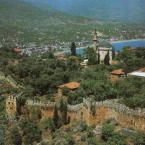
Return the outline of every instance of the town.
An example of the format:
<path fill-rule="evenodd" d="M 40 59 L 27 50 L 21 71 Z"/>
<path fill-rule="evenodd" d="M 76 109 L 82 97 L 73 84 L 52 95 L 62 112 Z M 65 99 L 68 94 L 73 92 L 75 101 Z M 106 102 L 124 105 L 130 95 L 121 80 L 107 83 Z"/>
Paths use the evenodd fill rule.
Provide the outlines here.
<path fill-rule="evenodd" d="M 89 44 L 88 48 L 84 51 L 85 57 L 77 55 L 76 44 L 72 42 L 70 49 L 70 53 L 66 54 L 64 50 L 54 56 L 53 50 L 47 52 L 47 49 L 35 51 L 35 49 L 31 49 L 24 52 L 21 48 L 7 49 L 5 48 L 2 53 L 1 74 L 1 95 L 6 102 L 4 106 L 7 115 L 5 117 L 5 122 L 9 127 L 14 126 L 20 122 L 29 124 L 29 120 L 33 120 L 33 124 L 48 125 L 48 128 L 43 130 L 36 127 L 39 132 L 37 135 L 41 138 L 37 140 L 34 135 L 32 138 L 37 142 L 41 140 L 47 140 L 52 135 L 45 135 L 50 132 L 55 132 L 64 126 L 72 127 L 72 125 L 80 125 L 80 128 L 86 125 L 85 129 L 92 127 L 90 131 L 94 134 L 90 138 L 98 139 L 95 137 L 105 135 L 104 129 L 110 128 L 113 132 L 118 134 L 122 139 L 124 135 L 128 137 L 123 139 L 123 144 L 138 134 L 137 129 L 141 132 L 145 131 L 145 115 L 144 96 L 142 91 L 144 87 L 145 75 L 144 63 L 136 63 L 144 60 L 145 49 L 143 48 L 136 49 L 136 48 L 127 47 L 121 52 L 115 52 L 109 43 L 110 42 L 101 43 L 96 30 L 95 30 L 92 36 L 92 45 L 87 42 L 84 44 Z M 132 96 L 132 92 L 136 94 L 140 89 L 140 96 Z M 129 85 L 130 88 L 136 86 L 138 87 L 130 90 L 125 88 Z M 29 134 L 26 140 L 29 144 L 32 140 L 28 140 Z M 5 58 L 8 52 L 11 57 Z M 78 130 L 77 132 L 83 133 L 85 131 Z M 80 144 L 85 141 L 79 140 Z M 131 95 L 128 99 L 125 96 Z M 53 143 L 53 138 L 49 140 Z M 131 61 L 132 59 L 136 59 L 136 61 Z M 29 51 L 32 53 L 24 53 Z M 74 138 L 72 142 L 76 142 Z M 49 143 L 50 141 L 46 141 L 44 142 Z M 118 132 L 115 131 L 117 128 Z"/>
<path fill-rule="evenodd" d="M 0 0 L 0 145 L 145 145 L 145 47 L 145 1 L 137 0 L 89 0 L 24 0 Z"/>

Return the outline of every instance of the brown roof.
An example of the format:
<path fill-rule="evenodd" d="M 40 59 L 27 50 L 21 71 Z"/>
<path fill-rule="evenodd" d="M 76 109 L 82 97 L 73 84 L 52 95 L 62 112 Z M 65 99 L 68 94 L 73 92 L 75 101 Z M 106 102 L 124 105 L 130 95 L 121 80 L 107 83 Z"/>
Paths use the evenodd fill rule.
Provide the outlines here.
<path fill-rule="evenodd" d="M 68 83 L 58 86 L 58 88 L 62 88 L 66 87 L 72 90 L 75 89 L 79 88 L 80 87 L 80 83 L 76 82 L 72 82 Z"/>
<path fill-rule="evenodd" d="M 124 75 L 125 73 L 123 69 L 117 69 L 119 70 L 115 70 L 111 72 L 111 74 L 116 75 Z"/>
<path fill-rule="evenodd" d="M 16 48 L 13 50 L 17 53 L 21 53 L 22 50 L 20 48 Z"/>
<path fill-rule="evenodd" d="M 58 57 L 57 59 L 60 60 L 65 61 L 68 60 L 64 57 Z"/>
<path fill-rule="evenodd" d="M 111 64 L 113 65 L 117 65 L 118 63 L 118 61 L 115 61 L 113 59 Z"/>

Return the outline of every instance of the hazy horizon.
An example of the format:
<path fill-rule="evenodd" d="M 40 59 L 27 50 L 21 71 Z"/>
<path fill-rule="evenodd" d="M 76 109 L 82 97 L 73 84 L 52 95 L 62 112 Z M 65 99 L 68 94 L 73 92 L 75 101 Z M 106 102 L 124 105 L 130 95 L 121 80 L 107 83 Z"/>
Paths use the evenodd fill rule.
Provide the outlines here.
<path fill-rule="evenodd" d="M 43 6 L 47 6 L 58 10 L 63 12 L 79 16 L 83 16 L 96 19 L 97 20 L 106 20 L 113 21 L 140 22 L 145 22 L 145 1 L 143 0 L 100 0 L 102 1 L 96 0 L 54 0 L 56 1 L 48 0 L 26 0 L 24 1 L 30 2 L 36 5 Z"/>

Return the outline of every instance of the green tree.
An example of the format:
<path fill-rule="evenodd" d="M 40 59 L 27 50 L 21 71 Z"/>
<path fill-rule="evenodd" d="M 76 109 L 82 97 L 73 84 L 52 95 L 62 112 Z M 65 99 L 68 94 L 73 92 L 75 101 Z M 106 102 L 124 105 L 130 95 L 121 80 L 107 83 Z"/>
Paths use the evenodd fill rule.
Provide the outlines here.
<path fill-rule="evenodd" d="M 119 134 L 118 133 L 114 133 L 109 139 L 108 137 L 107 145 L 128 145 L 128 144 L 124 138 L 125 137 L 123 137 Z"/>
<path fill-rule="evenodd" d="M 42 131 L 38 128 L 38 124 L 32 121 L 33 120 L 28 120 L 24 119 L 20 121 L 20 125 L 19 125 L 22 131 L 23 141 L 24 139 L 24 144 L 32 145 L 34 142 L 38 142 L 37 143 L 41 141 L 42 137 Z"/>
<path fill-rule="evenodd" d="M 104 62 L 105 65 L 110 65 L 110 58 L 109 51 L 108 51 L 105 57 Z"/>
<path fill-rule="evenodd" d="M 59 119 L 60 120 L 58 113 L 58 109 L 56 105 L 55 104 L 53 116 L 53 121 L 56 128 L 60 127 L 59 126 L 59 121 L 60 123 Z"/>
<path fill-rule="evenodd" d="M 42 124 L 42 128 L 45 130 L 51 130 L 49 131 L 54 132 L 56 128 L 54 124 L 54 121 L 51 119 L 47 119 L 43 121 Z"/>
<path fill-rule="evenodd" d="M 87 48 L 86 51 L 86 55 L 88 59 L 88 65 L 93 65 L 97 64 L 97 60 L 96 53 L 93 48 Z"/>
<path fill-rule="evenodd" d="M 116 53 L 115 48 L 113 48 L 112 51 L 112 58 L 115 59 Z"/>
<path fill-rule="evenodd" d="M 67 117 L 67 104 L 62 100 L 61 99 L 59 109 L 61 118 L 61 122 L 62 124 L 66 124 L 68 122 Z"/>
<path fill-rule="evenodd" d="M 4 123 L 1 122 L 0 129 L 0 145 L 5 145 L 7 138 L 7 133 L 6 135 L 7 128 L 6 124 L 5 126 Z M 0 120 L 2 121 L 1 117 Z"/>
<path fill-rule="evenodd" d="M 100 64 L 100 54 L 98 53 L 97 63 Z"/>
<path fill-rule="evenodd" d="M 76 56 L 76 47 L 75 42 L 72 42 L 71 45 L 71 54 L 72 56 Z"/>
<path fill-rule="evenodd" d="M 111 137 L 112 137 L 112 136 L 114 132 L 112 131 L 114 131 L 114 127 L 113 126 L 109 124 L 105 124 L 104 126 L 103 124 L 102 131 L 102 139 L 106 141 Z"/>
<path fill-rule="evenodd" d="M 145 145 L 145 133 L 138 133 L 135 137 L 134 135 L 134 140 L 133 138 L 135 145 Z"/>
<path fill-rule="evenodd" d="M 15 126 L 11 128 L 9 132 L 8 138 L 8 142 L 13 145 L 21 145 L 22 143 L 22 138 L 18 128 Z"/>

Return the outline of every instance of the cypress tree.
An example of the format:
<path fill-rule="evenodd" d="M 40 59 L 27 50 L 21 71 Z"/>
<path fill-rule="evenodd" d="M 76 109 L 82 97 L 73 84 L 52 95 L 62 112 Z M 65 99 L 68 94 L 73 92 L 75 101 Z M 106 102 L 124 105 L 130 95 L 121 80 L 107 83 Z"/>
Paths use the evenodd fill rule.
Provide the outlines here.
<path fill-rule="evenodd" d="M 68 123 L 67 112 L 67 105 L 68 104 L 64 103 L 64 108 L 63 106 L 64 110 L 63 115 L 63 120 L 64 124 L 67 124 Z"/>
<path fill-rule="evenodd" d="M 100 54 L 98 53 L 97 63 L 100 64 Z"/>
<path fill-rule="evenodd" d="M 112 56 L 114 60 L 116 53 L 114 47 L 112 50 Z"/>
<path fill-rule="evenodd" d="M 110 60 L 109 51 L 108 51 L 105 57 L 104 62 L 105 65 L 110 65 Z"/>
<path fill-rule="evenodd" d="M 58 127 L 59 125 L 59 120 L 58 109 L 56 105 L 54 108 L 53 120 L 55 127 Z"/>
<path fill-rule="evenodd" d="M 76 56 L 76 47 L 75 42 L 72 42 L 71 45 L 71 54 L 72 56 Z"/>
<path fill-rule="evenodd" d="M 88 61 L 88 65 L 94 65 L 98 62 L 97 61 L 96 53 L 93 48 L 87 48 L 86 54 L 87 54 Z"/>
<path fill-rule="evenodd" d="M 67 122 L 67 104 L 63 102 L 65 101 L 61 100 L 60 103 L 59 111 L 60 111 L 61 118 L 61 122 L 62 124 L 66 124 Z"/>

